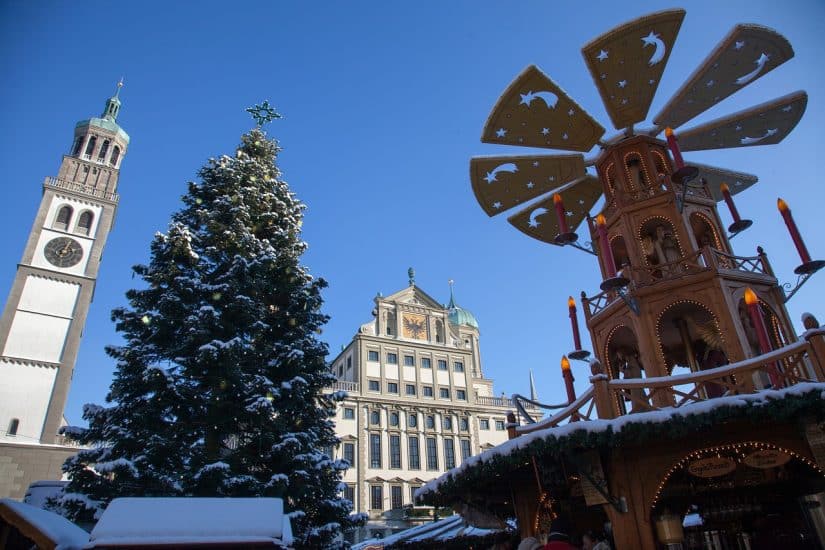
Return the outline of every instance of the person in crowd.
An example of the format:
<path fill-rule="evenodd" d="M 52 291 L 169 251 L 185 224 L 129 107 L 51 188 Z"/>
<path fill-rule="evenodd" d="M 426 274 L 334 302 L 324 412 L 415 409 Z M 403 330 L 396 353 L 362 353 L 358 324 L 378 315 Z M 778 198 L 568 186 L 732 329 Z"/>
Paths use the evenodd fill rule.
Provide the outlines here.
<path fill-rule="evenodd" d="M 601 534 L 594 531 L 589 531 L 583 536 L 582 545 L 582 550 L 612 550 L 609 544 Z"/>
<path fill-rule="evenodd" d="M 568 523 L 562 517 L 557 517 L 552 521 L 547 543 L 543 548 L 543 550 L 579 550 L 570 543 L 570 531 Z"/>
<path fill-rule="evenodd" d="M 541 542 L 535 537 L 525 537 L 520 543 L 517 550 L 540 550 L 543 546 Z"/>

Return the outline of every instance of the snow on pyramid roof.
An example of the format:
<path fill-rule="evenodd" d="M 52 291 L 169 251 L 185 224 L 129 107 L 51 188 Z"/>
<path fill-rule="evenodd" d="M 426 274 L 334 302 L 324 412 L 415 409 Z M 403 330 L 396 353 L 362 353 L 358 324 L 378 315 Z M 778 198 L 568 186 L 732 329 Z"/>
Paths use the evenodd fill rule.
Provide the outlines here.
<path fill-rule="evenodd" d="M 84 547 L 89 541 L 89 534 L 85 531 L 60 515 L 20 502 L 9 499 L 0 499 L 0 533 L 5 525 L 9 525 L 27 538 L 35 542 L 38 548 L 60 550 L 78 550 Z"/>
<path fill-rule="evenodd" d="M 141 546 L 184 545 L 191 547 L 202 545 L 231 544 L 246 547 L 253 546 L 288 546 L 293 542 L 289 518 L 283 514 L 283 499 L 271 498 L 118 498 L 111 502 L 92 531 L 89 548 L 96 548 L 127 545 L 131 547 Z"/>

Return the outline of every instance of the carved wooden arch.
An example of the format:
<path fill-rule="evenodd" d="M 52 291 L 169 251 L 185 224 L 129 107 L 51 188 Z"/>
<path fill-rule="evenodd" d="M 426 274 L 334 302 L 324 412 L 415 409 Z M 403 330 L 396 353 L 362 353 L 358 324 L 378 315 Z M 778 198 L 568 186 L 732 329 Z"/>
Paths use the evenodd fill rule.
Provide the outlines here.
<path fill-rule="evenodd" d="M 623 234 L 618 233 L 608 237 L 609 244 L 614 260 L 615 268 L 617 271 L 623 268 L 622 257 L 626 258 L 626 265 L 631 266 L 631 257 Z M 624 251 L 622 254 L 622 246 Z"/>
<path fill-rule="evenodd" d="M 771 343 L 774 348 L 781 347 L 790 343 L 788 331 L 771 303 L 761 296 L 759 290 L 751 288 L 757 296 Z M 740 287 L 732 295 L 733 301 L 737 306 L 737 313 L 748 310 L 744 300 L 745 287 Z M 740 313 L 739 318 L 740 324 L 742 321 Z"/>
<path fill-rule="evenodd" d="M 615 182 L 616 176 L 615 163 L 611 162 L 606 167 L 603 172 L 603 178 L 607 187 L 609 192 L 612 194 L 615 192 Z"/>
<path fill-rule="evenodd" d="M 699 219 L 709 228 L 713 236 L 714 248 L 721 251 L 724 251 L 723 244 L 718 233 L 716 225 L 706 213 L 697 210 L 692 212 L 689 217 L 689 221 L 693 221 L 694 217 Z M 698 240 L 691 224 L 691 229 L 693 233 L 694 240 L 696 240 L 697 248 L 701 248 L 701 245 Z"/>
<path fill-rule="evenodd" d="M 668 367 L 663 340 L 663 329 L 662 322 L 667 313 L 675 307 L 685 304 L 693 306 L 706 313 L 715 326 L 715 329 L 719 336 L 722 342 L 721 347 L 726 356 L 730 357 L 730 353 L 727 349 L 727 342 L 721 329 L 718 316 L 713 311 L 710 307 L 697 300 L 687 299 L 682 298 L 674 301 L 662 308 L 656 317 L 656 334 L 657 348 L 658 356 L 669 375 L 673 371 L 673 366 Z"/>
<path fill-rule="evenodd" d="M 650 151 L 653 157 L 654 161 L 654 167 L 656 171 L 657 177 L 661 174 L 668 176 L 670 175 L 669 165 L 664 156 L 660 151 L 654 149 Z"/>
<path fill-rule="evenodd" d="M 649 267 L 651 266 L 644 251 L 643 241 L 645 229 L 651 226 L 651 222 L 658 220 L 669 227 L 673 236 L 676 240 L 680 254 L 684 257 L 686 249 L 680 238 L 679 234 L 676 230 L 676 227 L 672 220 L 665 215 L 655 215 L 644 218 L 641 222 L 636 233 L 636 238 L 638 242 L 639 248 L 642 252 L 642 257 L 645 265 Z"/>
<path fill-rule="evenodd" d="M 624 154 L 622 159 L 623 169 L 625 176 L 625 180 L 628 184 L 629 189 L 640 190 L 635 184 L 634 180 L 631 176 L 628 164 L 630 160 L 638 160 L 640 167 L 640 171 L 642 182 L 641 188 L 645 188 L 651 186 L 653 182 L 646 163 L 644 160 L 643 156 L 639 151 L 631 150 Z"/>
<path fill-rule="evenodd" d="M 748 451 L 753 452 L 760 450 L 774 450 L 782 452 L 790 456 L 792 460 L 796 460 L 807 467 L 812 474 L 825 477 L 825 472 L 812 460 L 796 451 L 783 446 L 763 441 L 744 441 L 699 449 L 693 450 L 685 454 L 670 467 L 663 478 L 659 483 L 650 505 L 650 512 L 653 513 L 658 505 L 662 492 L 673 474 L 681 470 L 691 462 L 706 457 L 717 456 L 722 453 L 733 451 L 743 453 Z"/>
<path fill-rule="evenodd" d="M 614 344 L 614 337 L 621 329 L 625 329 L 629 332 L 633 339 L 636 351 L 639 351 L 638 336 L 631 326 L 630 326 L 622 322 L 612 328 L 608 333 L 605 339 L 602 354 L 604 361 L 605 370 L 610 379 L 618 379 L 618 372 L 617 365 L 612 365 L 610 354 L 610 347 L 613 342 Z"/>

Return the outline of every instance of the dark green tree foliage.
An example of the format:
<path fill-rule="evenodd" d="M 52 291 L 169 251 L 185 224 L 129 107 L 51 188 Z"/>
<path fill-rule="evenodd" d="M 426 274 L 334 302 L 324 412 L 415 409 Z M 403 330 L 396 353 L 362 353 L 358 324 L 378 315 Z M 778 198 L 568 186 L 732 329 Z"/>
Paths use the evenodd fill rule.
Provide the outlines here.
<path fill-rule="evenodd" d="M 106 348 L 118 365 L 105 407 L 87 405 L 84 412 L 89 428 L 70 427 L 64 432 L 79 443 L 90 447 L 67 461 L 63 468 L 73 479 L 56 505 L 74 520 L 88 519 L 109 501 L 118 496 L 267 496 L 284 498 L 300 547 L 331 547 L 334 536 L 361 520 L 351 515 L 351 504 L 337 496 L 345 463 L 331 459 L 322 451 L 337 444 L 331 417 L 343 394 L 322 392 L 334 379 L 325 362 L 328 347 L 316 338 L 327 318 L 319 311 L 324 280 L 314 278 L 298 261 L 308 245 L 299 238 L 304 206 L 289 189 L 275 165 L 278 144 L 258 128 L 244 135 L 235 156 L 211 159 L 199 174 L 202 183 L 190 183 L 182 209 L 173 215 L 168 232 L 154 237 L 149 265 L 137 265 L 133 271 L 145 281 L 147 287 L 127 292 L 129 306 L 113 311 L 113 319 L 126 344 Z"/>

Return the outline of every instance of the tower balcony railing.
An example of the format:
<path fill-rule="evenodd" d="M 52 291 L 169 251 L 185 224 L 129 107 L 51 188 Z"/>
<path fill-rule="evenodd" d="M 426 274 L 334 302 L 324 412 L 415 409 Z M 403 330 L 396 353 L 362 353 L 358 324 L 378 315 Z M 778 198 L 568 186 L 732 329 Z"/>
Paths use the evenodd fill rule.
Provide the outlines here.
<path fill-rule="evenodd" d="M 675 409 L 691 404 L 736 395 L 755 394 L 763 390 L 788 388 L 799 384 L 825 381 L 825 329 L 812 329 L 803 334 L 802 339 L 765 354 L 723 366 L 680 375 L 631 379 L 610 379 L 599 362 L 591 364 L 591 386 L 578 398 L 562 408 L 555 406 L 558 412 L 538 422 L 512 426 L 511 437 L 572 422 L 594 419 L 594 408 L 599 419 L 612 419 L 626 414 Z"/>
<path fill-rule="evenodd" d="M 760 247 L 758 256 L 741 256 L 733 255 L 711 247 L 704 247 L 699 250 L 670 263 L 639 267 L 626 267 L 622 273 L 630 279 L 629 293 L 635 288 L 642 288 L 656 284 L 711 270 L 721 273 L 737 272 L 741 274 L 760 275 L 773 278 L 774 274 L 763 250 Z M 582 300 L 585 305 L 585 313 L 588 320 L 602 311 L 621 297 L 615 290 L 608 290 Z"/>
<path fill-rule="evenodd" d="M 119 194 L 109 192 L 89 186 L 78 183 L 60 179 L 53 177 L 47 177 L 44 182 L 44 186 L 59 189 L 82 193 L 114 202 L 118 202 L 119 198 Z"/>

